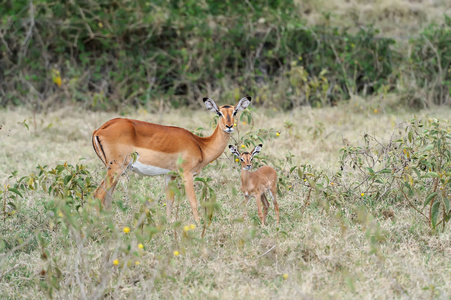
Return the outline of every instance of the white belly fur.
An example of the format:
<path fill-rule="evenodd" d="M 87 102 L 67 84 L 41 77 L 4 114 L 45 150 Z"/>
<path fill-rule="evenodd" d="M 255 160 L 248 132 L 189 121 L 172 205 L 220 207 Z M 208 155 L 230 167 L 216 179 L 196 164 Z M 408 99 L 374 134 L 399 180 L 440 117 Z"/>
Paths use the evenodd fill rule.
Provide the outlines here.
<path fill-rule="evenodd" d="M 131 170 L 136 173 L 141 175 L 148 176 L 153 176 L 166 174 L 170 172 L 170 170 L 157 167 L 149 165 L 143 164 L 137 160 L 133 163 L 131 165 Z"/>

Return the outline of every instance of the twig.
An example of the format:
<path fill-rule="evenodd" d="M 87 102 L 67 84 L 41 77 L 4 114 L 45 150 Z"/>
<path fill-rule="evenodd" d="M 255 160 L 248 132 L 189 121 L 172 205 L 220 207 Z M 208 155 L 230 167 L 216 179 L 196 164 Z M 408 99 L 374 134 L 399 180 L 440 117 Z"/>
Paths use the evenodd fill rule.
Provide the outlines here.
<path fill-rule="evenodd" d="M 403 192 L 403 187 L 398 184 L 400 186 L 400 190 L 411 207 L 415 209 L 416 211 L 427 219 L 427 216 L 423 214 L 420 210 L 416 209 L 418 208 L 414 206 L 408 198 L 404 191 Z"/>
<path fill-rule="evenodd" d="M 28 30 L 25 38 L 23 43 L 22 44 L 22 57 L 25 57 L 27 49 L 25 46 L 26 46 L 31 38 L 34 26 L 35 26 L 34 11 L 34 9 L 33 0 L 30 0 L 29 3 L 30 22 L 30 26 Z"/>
<path fill-rule="evenodd" d="M 271 248 L 264 253 L 255 258 L 255 260 L 256 260 L 262 257 L 271 251 L 277 246 L 275 245 L 274 244 Z M 240 260 L 242 261 L 235 262 L 228 265 L 229 266 L 244 262 L 247 260 Z"/>

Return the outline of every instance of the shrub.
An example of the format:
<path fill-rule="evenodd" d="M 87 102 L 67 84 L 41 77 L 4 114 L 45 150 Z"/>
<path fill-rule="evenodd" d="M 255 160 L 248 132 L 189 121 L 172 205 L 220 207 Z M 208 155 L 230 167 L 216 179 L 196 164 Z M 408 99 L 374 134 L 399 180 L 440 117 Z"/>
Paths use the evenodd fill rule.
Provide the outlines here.
<path fill-rule="evenodd" d="M 377 92 L 382 86 L 393 86 L 401 55 L 392 49 L 395 40 L 378 37 L 378 31 L 372 27 L 363 27 L 356 33 L 328 25 L 327 20 L 323 25 L 307 26 L 293 1 L 227 1 L 223 2 L 182 0 L 178 1 L 133 1 L 127 4 L 110 0 L 73 2 L 45 1 L 33 2 L 19 0 L 9 1 L 0 8 L 0 13 L 3 17 L 0 29 L 4 33 L 4 42 L 0 44 L 0 51 L 4 54 L 0 61 L 4 71 L 0 89 L 2 105 L 12 104 L 17 105 L 28 104 L 38 108 L 68 101 L 81 102 L 86 108 L 103 109 L 119 109 L 126 105 L 146 105 L 165 97 L 176 107 L 193 103 L 199 98 L 215 91 L 228 97 L 231 90 L 258 96 L 261 104 L 286 108 L 306 104 L 323 105 L 348 98 L 351 93 L 367 95 Z"/>
<path fill-rule="evenodd" d="M 422 107 L 426 107 L 435 104 L 449 104 L 451 95 L 451 57 L 450 53 L 451 35 L 451 16 L 445 16 L 445 21 L 444 25 L 432 24 L 426 27 L 418 37 L 411 39 L 410 44 L 410 54 L 408 60 L 402 69 L 402 82 L 405 89 L 403 93 L 408 104 Z"/>

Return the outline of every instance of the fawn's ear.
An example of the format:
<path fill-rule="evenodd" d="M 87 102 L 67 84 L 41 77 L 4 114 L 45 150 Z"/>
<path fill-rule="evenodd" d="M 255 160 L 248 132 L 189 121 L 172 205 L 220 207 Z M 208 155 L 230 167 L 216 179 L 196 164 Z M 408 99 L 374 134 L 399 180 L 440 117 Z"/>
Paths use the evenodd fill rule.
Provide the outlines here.
<path fill-rule="evenodd" d="M 240 158 L 240 154 L 238 150 L 233 145 L 229 145 L 229 148 L 232 153 L 232 154 L 236 155 L 239 159 Z"/>
<path fill-rule="evenodd" d="M 245 110 L 247 108 L 251 101 L 251 97 L 248 96 L 241 99 L 235 107 L 233 112 L 233 116 L 235 116 L 239 110 Z"/>
<path fill-rule="evenodd" d="M 222 116 L 222 114 L 219 109 L 214 100 L 213 100 L 209 98 L 203 98 L 204 103 L 206 107 L 208 110 L 216 112 L 219 116 Z"/>
<path fill-rule="evenodd" d="M 256 155 L 260 152 L 262 148 L 262 144 L 260 144 L 254 148 L 251 153 L 252 157 L 255 155 Z"/>

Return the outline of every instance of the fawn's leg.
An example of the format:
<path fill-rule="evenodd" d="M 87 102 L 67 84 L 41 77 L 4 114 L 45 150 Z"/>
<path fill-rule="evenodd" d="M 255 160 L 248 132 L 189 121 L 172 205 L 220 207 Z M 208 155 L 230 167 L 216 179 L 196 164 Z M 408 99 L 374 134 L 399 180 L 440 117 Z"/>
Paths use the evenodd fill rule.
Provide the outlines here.
<path fill-rule="evenodd" d="M 277 222 L 279 225 L 279 207 L 276 198 L 276 188 L 274 185 L 274 187 L 270 189 L 269 193 L 272 199 L 274 204 L 274 208 Z"/>

